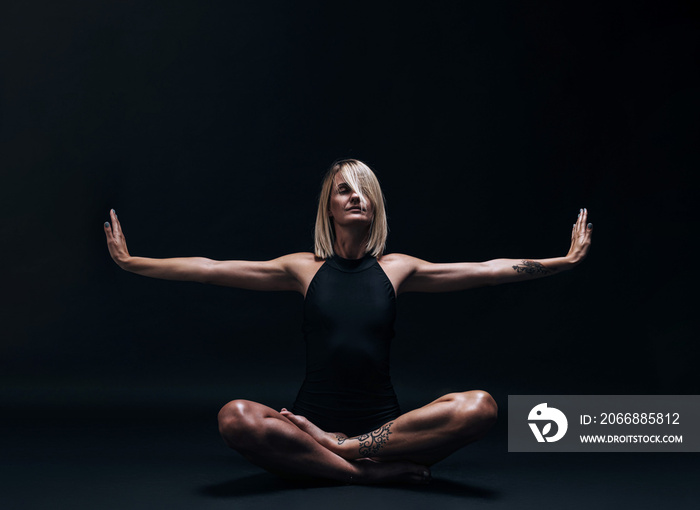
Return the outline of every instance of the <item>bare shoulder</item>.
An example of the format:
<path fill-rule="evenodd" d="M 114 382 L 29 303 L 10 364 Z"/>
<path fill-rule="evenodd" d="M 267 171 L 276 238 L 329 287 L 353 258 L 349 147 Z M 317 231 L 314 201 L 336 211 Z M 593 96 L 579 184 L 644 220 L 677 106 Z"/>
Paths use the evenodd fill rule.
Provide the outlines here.
<path fill-rule="evenodd" d="M 318 270 L 326 260 L 315 256 L 312 252 L 299 252 L 282 256 L 277 259 L 287 273 L 291 275 L 298 283 L 298 291 L 304 295 L 311 281 Z"/>
<path fill-rule="evenodd" d="M 382 266 L 401 268 L 401 269 L 406 270 L 413 271 L 416 267 L 422 263 L 426 262 L 415 257 L 400 253 L 383 254 L 378 260 Z"/>
<path fill-rule="evenodd" d="M 280 257 L 276 260 L 288 273 L 299 274 L 309 272 L 319 267 L 323 264 L 324 260 L 315 256 L 316 255 L 308 251 L 288 254 Z"/>
<path fill-rule="evenodd" d="M 413 258 L 405 254 L 399 253 L 391 253 L 387 254 L 383 254 L 378 260 L 379 262 L 384 263 L 391 264 L 400 263 L 404 263 L 408 261 Z"/>
<path fill-rule="evenodd" d="M 297 265 L 304 265 L 314 263 L 320 261 L 322 262 L 324 260 L 317 257 L 313 253 L 309 252 L 298 252 L 285 255 L 278 258 L 279 261 L 286 264 Z"/>
<path fill-rule="evenodd" d="M 381 256 L 378 260 L 379 264 L 385 272 L 392 283 L 398 294 L 404 291 L 404 286 L 406 282 L 417 270 L 425 261 L 405 254 L 397 253 L 392 253 Z"/>

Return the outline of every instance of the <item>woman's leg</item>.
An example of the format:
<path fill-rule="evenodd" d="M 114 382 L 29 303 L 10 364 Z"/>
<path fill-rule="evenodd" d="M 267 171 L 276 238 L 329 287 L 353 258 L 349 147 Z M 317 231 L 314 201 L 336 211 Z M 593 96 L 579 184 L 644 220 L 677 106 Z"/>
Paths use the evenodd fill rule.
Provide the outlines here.
<path fill-rule="evenodd" d="M 409 462 L 375 462 L 368 459 L 349 461 L 326 448 L 280 413 L 264 405 L 246 400 L 235 400 L 225 405 L 219 413 L 219 430 L 226 444 L 240 453 L 251 462 L 278 475 L 296 479 L 323 478 L 349 483 L 372 483 L 395 482 L 422 483 L 429 479 L 429 470 L 424 466 Z"/>
<path fill-rule="evenodd" d="M 323 431 L 304 418 L 284 410 L 282 414 L 315 439 L 324 447 L 344 458 L 350 460 L 367 457 L 383 462 L 403 460 L 429 466 L 443 459 L 464 446 L 482 437 L 494 425 L 497 415 L 497 404 L 487 392 L 475 390 L 461 393 L 450 393 L 420 408 L 404 414 L 368 434 L 347 438 Z"/>

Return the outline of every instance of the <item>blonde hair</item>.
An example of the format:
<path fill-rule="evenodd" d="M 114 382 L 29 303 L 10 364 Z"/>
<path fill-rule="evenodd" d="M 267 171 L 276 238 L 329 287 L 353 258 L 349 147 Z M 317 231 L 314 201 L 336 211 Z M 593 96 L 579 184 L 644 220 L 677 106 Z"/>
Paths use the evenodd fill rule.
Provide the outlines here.
<path fill-rule="evenodd" d="M 317 257 L 325 259 L 332 257 L 334 253 L 333 247 L 335 239 L 335 231 L 333 222 L 329 215 L 331 193 L 334 187 L 336 174 L 340 172 L 344 180 L 351 189 L 359 195 L 361 206 L 364 210 L 368 201 L 373 205 L 374 212 L 365 252 L 379 258 L 385 249 L 388 229 L 384 196 L 377 178 L 369 166 L 358 160 L 352 159 L 344 159 L 333 163 L 323 179 L 316 218 L 314 252 Z"/>

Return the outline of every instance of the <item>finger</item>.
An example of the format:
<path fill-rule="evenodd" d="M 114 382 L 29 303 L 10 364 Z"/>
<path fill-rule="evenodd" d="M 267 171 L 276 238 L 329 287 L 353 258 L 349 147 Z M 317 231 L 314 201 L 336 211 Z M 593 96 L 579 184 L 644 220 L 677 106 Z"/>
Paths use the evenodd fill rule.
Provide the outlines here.
<path fill-rule="evenodd" d="M 106 221 L 103 226 L 107 239 L 107 241 L 110 241 L 112 238 L 112 229 L 109 221 Z"/>
<path fill-rule="evenodd" d="M 113 224 L 114 235 L 116 236 L 118 235 L 122 235 L 121 227 L 115 210 L 111 208 L 110 214 Z"/>
<path fill-rule="evenodd" d="M 593 224 L 588 221 L 588 213 L 587 209 L 584 208 L 584 214 L 582 218 L 583 219 L 582 224 L 582 226 L 583 232 L 586 237 L 590 236 L 590 234 L 592 230 L 592 225 Z"/>
<path fill-rule="evenodd" d="M 585 226 L 586 222 L 585 221 L 587 217 L 587 212 L 586 208 L 581 208 L 577 223 L 577 229 L 579 234 L 583 234 L 585 231 Z"/>

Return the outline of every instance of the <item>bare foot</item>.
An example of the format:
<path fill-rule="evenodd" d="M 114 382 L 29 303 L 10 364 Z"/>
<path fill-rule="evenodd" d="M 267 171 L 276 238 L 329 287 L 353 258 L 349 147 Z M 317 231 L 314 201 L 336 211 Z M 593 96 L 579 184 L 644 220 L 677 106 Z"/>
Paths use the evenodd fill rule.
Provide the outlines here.
<path fill-rule="evenodd" d="M 419 484 L 426 484 L 430 482 L 431 478 L 431 474 L 428 467 L 404 461 L 396 462 L 377 462 L 368 458 L 364 458 L 354 461 L 360 472 L 358 481 L 353 479 L 351 483 L 364 484 L 398 483 Z"/>
<path fill-rule="evenodd" d="M 308 434 L 320 444 L 326 448 L 337 453 L 338 447 L 340 445 L 348 438 L 345 434 L 341 433 L 326 432 L 314 424 L 304 416 L 296 415 L 286 409 L 283 408 L 280 413 L 291 421 L 300 429 Z"/>
<path fill-rule="evenodd" d="M 406 483 L 413 484 L 428 484 L 431 479 L 430 469 L 426 466 L 404 461 L 381 461 L 368 458 L 359 458 L 355 457 L 349 458 L 357 468 L 357 473 L 349 483 L 358 484 Z M 307 433 L 321 445 L 339 455 L 346 453 L 341 446 L 348 438 L 345 434 L 326 432 L 314 424 L 304 416 L 296 415 L 284 408 L 279 412 L 301 430 Z M 354 455 L 357 455 L 356 449 L 353 448 Z"/>

